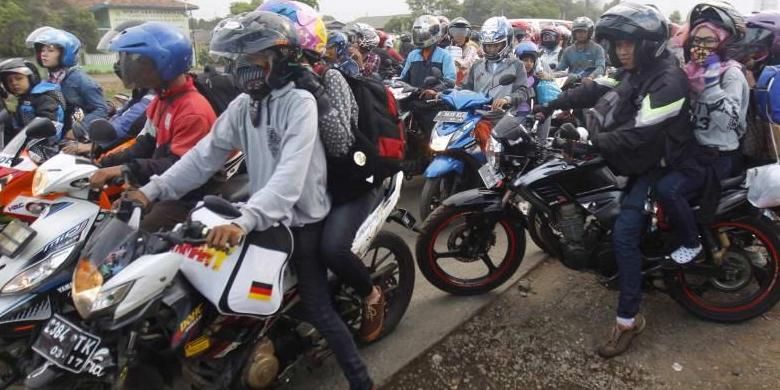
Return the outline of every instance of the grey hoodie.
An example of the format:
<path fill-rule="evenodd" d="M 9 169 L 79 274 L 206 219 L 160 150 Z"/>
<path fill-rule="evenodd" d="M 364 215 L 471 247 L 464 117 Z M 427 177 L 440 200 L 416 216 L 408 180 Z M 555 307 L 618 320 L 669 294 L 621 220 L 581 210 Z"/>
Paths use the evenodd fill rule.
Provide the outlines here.
<path fill-rule="evenodd" d="M 503 98 L 509 98 L 512 105 L 516 108 L 522 103 L 527 101 L 530 95 L 527 83 L 527 77 L 524 65 L 521 61 L 513 57 L 509 57 L 497 62 L 480 59 L 472 66 L 466 79 L 461 88 L 464 89 L 487 94 L 494 99 Z M 514 84 L 502 87 L 499 83 L 500 78 L 506 74 L 512 74 L 517 76 Z"/>
<path fill-rule="evenodd" d="M 324 150 L 317 132 L 317 109 L 315 100 L 309 92 L 293 88 L 293 83 L 274 91 L 259 103 L 261 107 L 259 127 L 252 126 L 250 110 L 252 99 L 245 93 L 236 98 L 216 121 L 212 131 L 161 176 L 155 176 L 140 190 L 151 200 L 177 199 L 207 182 L 214 173 L 221 168 L 229 155 L 237 149 L 245 153 L 250 182 L 250 199 L 241 208 L 243 216 L 233 221 L 247 231 L 264 230 L 278 222 L 294 227 L 317 222 L 325 218 L 330 210 L 330 201 L 326 192 L 326 163 Z"/>
<path fill-rule="evenodd" d="M 698 95 L 694 97 L 691 105 L 694 134 L 699 144 L 704 146 L 715 147 L 722 151 L 733 151 L 739 148 L 739 140 L 745 133 L 750 90 L 745 77 L 739 68 L 733 67 L 725 71 L 721 76 L 720 83 L 706 88 Z"/>

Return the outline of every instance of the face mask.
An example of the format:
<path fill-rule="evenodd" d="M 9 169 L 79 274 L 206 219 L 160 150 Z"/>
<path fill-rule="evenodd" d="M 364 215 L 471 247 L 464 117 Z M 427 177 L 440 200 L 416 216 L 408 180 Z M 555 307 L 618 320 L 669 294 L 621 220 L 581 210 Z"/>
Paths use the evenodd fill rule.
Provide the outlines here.
<path fill-rule="evenodd" d="M 699 66 L 703 66 L 707 57 L 715 51 L 715 49 L 705 47 L 697 46 L 693 46 L 691 49 L 691 54 L 692 60 L 698 64 Z"/>

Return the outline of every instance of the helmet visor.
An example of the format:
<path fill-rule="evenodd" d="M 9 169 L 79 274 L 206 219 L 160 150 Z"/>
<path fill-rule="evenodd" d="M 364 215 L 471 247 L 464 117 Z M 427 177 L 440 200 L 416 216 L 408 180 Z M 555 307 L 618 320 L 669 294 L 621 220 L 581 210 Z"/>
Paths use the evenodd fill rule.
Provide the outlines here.
<path fill-rule="evenodd" d="M 32 48 L 38 43 L 41 43 L 40 40 L 41 35 L 50 31 L 50 30 L 54 30 L 54 27 L 45 26 L 37 29 L 28 35 L 25 42 L 27 47 Z"/>
<path fill-rule="evenodd" d="M 456 39 L 464 39 L 467 37 L 469 28 L 463 27 L 449 27 L 449 32 L 452 37 Z"/>
<path fill-rule="evenodd" d="M 412 39 L 414 44 L 419 47 L 429 46 L 434 44 L 437 36 L 440 29 L 440 25 L 433 25 L 427 30 L 417 26 L 413 30 L 412 35 Z"/>
<path fill-rule="evenodd" d="M 149 57 L 134 53 L 121 52 L 119 56 L 118 66 L 115 66 L 115 70 L 127 88 L 131 89 L 140 88 L 157 88 L 163 83 L 157 71 L 154 61 Z"/>

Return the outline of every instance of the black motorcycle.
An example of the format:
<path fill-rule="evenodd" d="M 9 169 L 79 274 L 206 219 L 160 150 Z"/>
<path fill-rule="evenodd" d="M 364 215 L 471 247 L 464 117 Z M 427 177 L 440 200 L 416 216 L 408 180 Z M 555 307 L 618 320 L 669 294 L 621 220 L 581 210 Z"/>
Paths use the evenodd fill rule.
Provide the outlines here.
<path fill-rule="evenodd" d="M 439 213 L 447 215 L 434 224 L 428 224 L 418 243 L 418 263 L 428 263 L 447 292 L 463 295 L 483 293 L 498 286 L 497 281 L 508 279 L 520 263 L 526 246 L 522 235 L 528 220 L 514 206 L 518 199 L 525 199 L 538 210 L 543 222 L 542 238 L 561 253 L 561 262 L 571 269 L 596 271 L 601 276 L 604 286 L 615 287 L 617 283 L 617 268 L 612 246 L 611 230 L 629 186 L 627 178 L 616 176 L 601 157 L 594 158 L 558 159 L 545 163 L 526 174 L 517 176 L 505 192 L 479 190 L 466 192 L 449 199 Z M 658 204 L 649 193 L 645 209 L 649 217 L 642 239 L 643 273 L 648 285 L 668 293 L 691 313 L 708 320 L 723 322 L 736 322 L 750 319 L 769 311 L 780 299 L 780 245 L 777 228 L 747 201 L 747 190 L 743 187 L 744 177 L 735 177 L 721 182 L 722 192 L 713 223 L 706 226 L 700 225 L 705 257 L 686 268 L 664 268 L 675 240 Z M 458 279 L 442 274 L 438 265 L 445 258 L 484 263 L 487 274 L 478 278 Z M 505 259 L 501 264 L 493 264 L 487 252 L 498 243 L 493 231 L 498 226 L 510 232 Z M 434 241 L 443 233 L 449 233 L 447 249 L 441 251 Z M 467 222 L 460 225 L 453 224 L 460 215 Z"/>

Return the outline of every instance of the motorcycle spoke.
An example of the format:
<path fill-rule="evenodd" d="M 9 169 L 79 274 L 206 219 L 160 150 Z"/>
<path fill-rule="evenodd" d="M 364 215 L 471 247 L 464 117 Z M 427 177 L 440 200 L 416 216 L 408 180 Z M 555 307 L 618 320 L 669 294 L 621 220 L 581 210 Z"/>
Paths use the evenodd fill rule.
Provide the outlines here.
<path fill-rule="evenodd" d="M 459 251 L 438 252 L 434 252 L 434 256 L 437 261 L 443 258 L 449 258 L 466 257 L 462 250 L 457 250 Z"/>
<path fill-rule="evenodd" d="M 497 269 L 489 255 L 485 253 L 486 254 L 481 255 L 480 257 L 485 265 L 486 265 L 489 271 L 489 273 L 494 273 Z"/>
<path fill-rule="evenodd" d="M 393 255 L 393 253 L 388 251 L 388 253 L 381 258 L 377 263 L 376 260 L 378 252 L 377 250 L 377 254 L 375 254 L 371 269 L 373 270 L 377 269 L 389 258 Z"/>

